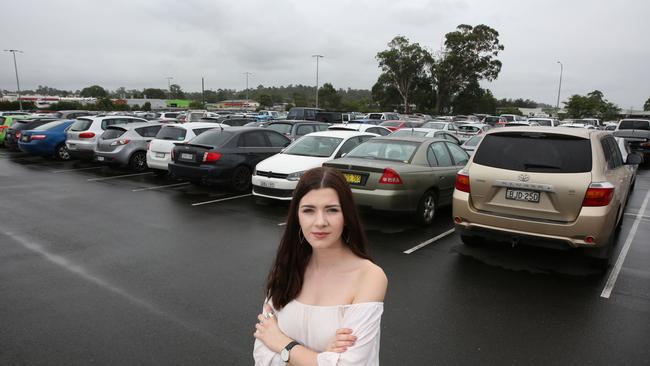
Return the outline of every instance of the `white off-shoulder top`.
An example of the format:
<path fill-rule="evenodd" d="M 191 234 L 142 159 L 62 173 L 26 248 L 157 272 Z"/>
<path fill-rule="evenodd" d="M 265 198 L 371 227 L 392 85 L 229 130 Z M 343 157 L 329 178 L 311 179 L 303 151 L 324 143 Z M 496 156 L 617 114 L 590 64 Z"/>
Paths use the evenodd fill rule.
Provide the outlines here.
<path fill-rule="evenodd" d="M 293 300 L 281 310 L 275 312 L 279 326 L 283 333 L 312 350 L 319 353 L 317 357 L 319 366 L 374 366 L 379 365 L 380 328 L 381 317 L 383 310 L 383 302 L 369 302 L 345 305 L 323 306 L 309 305 Z M 342 353 L 324 352 L 328 344 L 334 337 L 338 328 L 350 328 L 357 337 L 356 344 Z M 256 366 L 284 366 L 279 354 L 270 350 L 260 341 L 256 339 L 253 353 Z"/>

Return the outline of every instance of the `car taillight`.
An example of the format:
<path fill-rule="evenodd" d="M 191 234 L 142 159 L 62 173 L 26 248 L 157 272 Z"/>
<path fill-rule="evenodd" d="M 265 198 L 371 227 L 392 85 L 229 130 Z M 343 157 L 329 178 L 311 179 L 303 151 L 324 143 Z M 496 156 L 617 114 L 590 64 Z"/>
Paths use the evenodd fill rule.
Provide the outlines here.
<path fill-rule="evenodd" d="M 221 157 L 223 155 L 217 152 L 205 152 L 203 156 L 203 162 L 213 162 L 218 161 Z"/>
<path fill-rule="evenodd" d="M 380 179 L 380 183 L 383 184 L 402 184 L 402 181 L 400 176 L 397 172 L 390 168 L 385 168 L 382 176 Z"/>
<path fill-rule="evenodd" d="M 124 139 L 122 140 L 118 140 L 111 143 L 110 146 L 119 146 L 128 144 L 131 141 L 128 139 Z"/>
<path fill-rule="evenodd" d="M 83 139 L 86 138 L 93 138 L 95 137 L 95 133 L 91 132 L 83 132 L 79 134 L 78 137 Z"/>
<path fill-rule="evenodd" d="M 464 170 L 462 170 L 458 172 L 456 177 L 455 188 L 460 191 L 468 193 L 471 193 L 470 184 L 469 174 Z"/>
<path fill-rule="evenodd" d="M 43 140 L 48 136 L 46 135 L 39 134 L 37 135 L 31 135 L 31 140 Z"/>
<path fill-rule="evenodd" d="M 614 194 L 615 188 L 612 184 L 608 182 L 602 183 L 592 183 L 587 190 L 584 198 L 582 206 L 585 207 L 592 207 L 607 206 L 611 201 Z"/>

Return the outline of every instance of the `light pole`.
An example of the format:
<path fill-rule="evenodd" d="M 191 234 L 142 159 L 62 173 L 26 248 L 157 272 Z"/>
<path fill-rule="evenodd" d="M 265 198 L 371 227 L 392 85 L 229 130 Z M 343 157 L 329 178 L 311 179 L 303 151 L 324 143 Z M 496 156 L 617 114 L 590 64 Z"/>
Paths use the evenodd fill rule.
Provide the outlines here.
<path fill-rule="evenodd" d="M 317 62 L 316 69 L 316 107 L 317 109 L 319 105 L 318 98 L 318 94 L 319 82 L 318 78 L 319 68 L 319 59 L 325 57 L 321 55 L 316 54 L 318 55 L 312 55 L 312 57 L 315 57 Z"/>
<path fill-rule="evenodd" d="M 559 105 L 561 89 L 562 80 L 563 68 L 563 64 L 559 61 L 556 62 L 559 63 L 561 67 L 560 77 L 559 82 L 558 93 L 556 107 L 556 108 L 559 113 Z"/>
<path fill-rule="evenodd" d="M 171 80 L 174 78 L 172 77 L 168 77 L 164 78 L 167 79 L 168 83 L 168 99 L 171 99 Z"/>
<path fill-rule="evenodd" d="M 245 72 L 242 74 L 246 75 L 246 99 L 248 104 L 248 97 L 249 99 L 248 91 L 249 87 L 248 86 L 249 75 L 251 75 L 253 74 L 249 72 Z"/>
<path fill-rule="evenodd" d="M 9 52 L 13 53 L 13 55 L 15 70 L 16 79 L 18 92 L 18 97 L 19 107 L 21 111 L 23 110 L 22 105 L 22 103 L 20 97 L 20 92 L 21 94 L 20 87 L 18 73 L 17 69 L 16 56 L 16 52 L 20 53 L 24 53 L 22 51 L 14 49 L 10 49 L 8 50 L 4 50 L 5 52 Z"/>

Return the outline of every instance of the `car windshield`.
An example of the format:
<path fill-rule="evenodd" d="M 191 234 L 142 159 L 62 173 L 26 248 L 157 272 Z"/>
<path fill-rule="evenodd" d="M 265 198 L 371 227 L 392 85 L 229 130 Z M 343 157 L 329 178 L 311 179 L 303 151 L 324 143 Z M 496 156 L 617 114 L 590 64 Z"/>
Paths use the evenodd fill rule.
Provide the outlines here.
<path fill-rule="evenodd" d="M 172 126 L 164 126 L 158 133 L 155 138 L 157 139 L 168 140 L 183 141 L 186 135 L 187 131 L 183 128 Z"/>
<path fill-rule="evenodd" d="M 327 157 L 331 156 L 339 145 L 343 140 L 342 138 L 319 136 L 304 136 L 287 148 L 284 152 L 285 154 L 302 156 L 323 157 Z"/>
<path fill-rule="evenodd" d="M 91 119 L 79 118 L 72 124 L 69 130 L 72 131 L 84 131 L 88 129 L 91 125 L 92 124 L 92 120 Z"/>
<path fill-rule="evenodd" d="M 214 130 L 207 131 L 187 142 L 190 144 L 204 145 L 211 146 L 220 146 L 231 137 L 233 133 L 227 130 L 213 129 Z"/>
<path fill-rule="evenodd" d="M 422 128 L 426 128 L 440 130 L 444 129 L 445 125 L 445 123 L 437 122 L 428 122 L 422 126 Z"/>
<path fill-rule="evenodd" d="M 427 132 L 423 131 L 418 131 L 410 129 L 402 129 L 392 133 L 391 136 L 395 136 L 399 137 L 402 136 L 406 136 L 423 137 L 427 135 Z"/>
<path fill-rule="evenodd" d="M 530 132 L 511 132 L 486 135 L 477 151 L 473 163 L 503 169 L 530 172 L 579 173 L 590 172 L 592 167 L 591 140 L 567 135 Z"/>
<path fill-rule="evenodd" d="M 54 128 L 55 128 L 67 122 L 66 120 L 59 120 L 61 121 L 56 121 L 47 123 L 33 129 L 34 130 L 41 131 L 48 130 Z"/>
<path fill-rule="evenodd" d="M 420 144 L 419 142 L 387 140 L 378 140 L 372 139 L 358 146 L 349 153 L 346 157 L 383 160 L 398 161 L 408 163 Z"/>
<path fill-rule="evenodd" d="M 270 124 L 266 127 L 268 128 L 275 131 L 285 134 L 289 134 L 291 132 L 292 124 L 284 123 L 277 123 L 273 124 Z"/>

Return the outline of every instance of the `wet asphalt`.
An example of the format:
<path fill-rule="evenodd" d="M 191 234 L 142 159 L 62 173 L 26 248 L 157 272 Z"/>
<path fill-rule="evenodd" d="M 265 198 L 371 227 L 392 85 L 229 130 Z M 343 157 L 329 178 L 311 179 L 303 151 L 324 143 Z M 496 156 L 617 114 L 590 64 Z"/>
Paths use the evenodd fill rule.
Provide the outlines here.
<path fill-rule="evenodd" d="M 234 194 L 220 188 L 196 186 L 147 173 L 143 174 L 76 161 L 62 162 L 0 150 L 0 365 L 252 365 L 253 328 L 263 299 L 263 284 L 282 231 L 287 205 Z M 365 211 L 362 218 L 371 243 L 370 254 L 389 276 L 389 287 L 382 324 L 381 365 L 612 365 L 647 365 L 650 358 L 650 208 L 637 215 L 650 188 L 650 167 L 641 167 L 617 241 L 616 258 L 629 240 L 629 248 L 609 298 L 601 296 L 613 268 L 602 274 L 588 261 L 569 253 L 496 244 L 479 247 L 465 247 L 454 232 L 407 255 L 403 252 L 452 229 L 451 209 L 440 209 L 433 226 L 422 228 L 412 223 L 410 218 Z"/>

